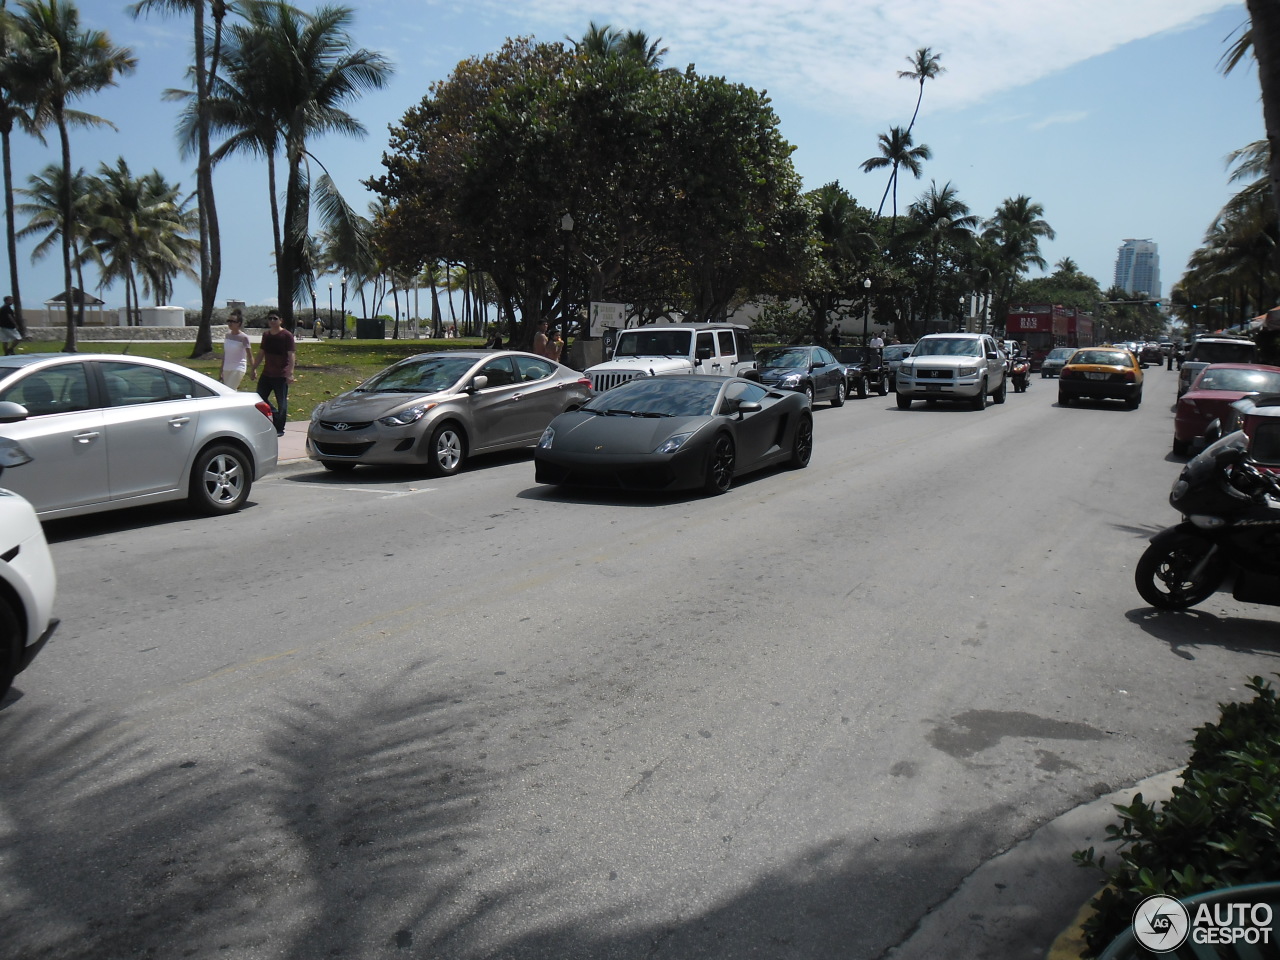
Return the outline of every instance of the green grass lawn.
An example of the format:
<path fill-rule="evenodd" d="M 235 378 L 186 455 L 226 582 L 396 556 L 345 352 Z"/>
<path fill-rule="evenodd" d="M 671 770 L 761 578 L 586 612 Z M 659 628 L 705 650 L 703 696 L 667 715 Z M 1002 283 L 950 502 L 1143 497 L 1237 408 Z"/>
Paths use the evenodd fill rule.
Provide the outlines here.
<path fill-rule="evenodd" d="M 299 334 L 297 341 L 296 381 L 289 391 L 289 420 L 307 420 L 316 405 L 351 388 L 390 364 L 414 354 L 439 350 L 480 348 L 484 341 L 479 338 L 462 338 L 443 340 L 317 340 Z M 169 360 L 219 380 L 221 365 L 221 343 L 214 344 L 218 356 L 207 359 L 191 359 L 192 341 L 140 341 L 129 343 L 115 342 L 81 341 L 78 345 L 80 353 L 127 354 Z M 21 353 L 59 352 L 63 341 L 29 341 L 21 346 Z M 253 391 L 256 384 L 247 378 L 241 385 L 241 391 Z"/>

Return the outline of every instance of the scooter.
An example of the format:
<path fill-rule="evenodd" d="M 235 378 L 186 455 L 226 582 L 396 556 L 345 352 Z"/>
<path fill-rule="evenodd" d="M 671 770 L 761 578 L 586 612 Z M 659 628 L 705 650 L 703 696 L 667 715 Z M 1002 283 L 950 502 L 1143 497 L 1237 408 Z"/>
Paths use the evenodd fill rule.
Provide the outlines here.
<path fill-rule="evenodd" d="M 1016 357 L 1012 360 L 1010 372 L 1010 380 L 1015 392 L 1025 392 L 1030 384 L 1031 361 L 1029 357 Z"/>
<path fill-rule="evenodd" d="M 1242 602 L 1280 606 L 1280 482 L 1273 474 L 1259 469 L 1248 457 L 1248 437 L 1238 430 L 1211 445 L 1186 465 L 1170 492 L 1169 501 L 1183 516 L 1183 521 L 1158 533 L 1137 563 L 1134 584 L 1145 601 L 1160 609 L 1178 610 L 1197 605 L 1231 581 L 1233 598 Z"/>

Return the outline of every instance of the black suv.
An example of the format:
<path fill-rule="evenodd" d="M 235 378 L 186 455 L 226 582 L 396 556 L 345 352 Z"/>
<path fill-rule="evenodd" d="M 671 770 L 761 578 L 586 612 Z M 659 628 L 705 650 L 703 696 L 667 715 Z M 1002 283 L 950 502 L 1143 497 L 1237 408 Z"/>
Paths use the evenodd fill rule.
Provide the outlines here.
<path fill-rule="evenodd" d="M 849 394 L 855 393 L 860 398 L 866 398 L 870 389 L 874 389 L 879 395 L 884 396 L 889 392 L 889 370 L 884 360 L 881 348 L 875 347 L 848 346 L 833 349 L 837 358 L 845 367 Z"/>

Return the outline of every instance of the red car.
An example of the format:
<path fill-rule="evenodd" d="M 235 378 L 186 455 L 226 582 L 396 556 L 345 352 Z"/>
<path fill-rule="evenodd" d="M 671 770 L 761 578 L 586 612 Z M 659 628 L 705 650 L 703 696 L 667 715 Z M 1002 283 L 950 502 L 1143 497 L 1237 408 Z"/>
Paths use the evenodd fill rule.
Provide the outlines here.
<path fill-rule="evenodd" d="M 1193 443 L 1203 438 L 1210 423 L 1216 419 L 1225 422 L 1230 413 L 1230 404 L 1247 396 L 1258 394 L 1280 394 L 1280 367 L 1258 364 L 1236 363 L 1210 364 L 1201 371 L 1188 390 L 1177 401 L 1172 449 L 1175 455 L 1188 455 Z"/>

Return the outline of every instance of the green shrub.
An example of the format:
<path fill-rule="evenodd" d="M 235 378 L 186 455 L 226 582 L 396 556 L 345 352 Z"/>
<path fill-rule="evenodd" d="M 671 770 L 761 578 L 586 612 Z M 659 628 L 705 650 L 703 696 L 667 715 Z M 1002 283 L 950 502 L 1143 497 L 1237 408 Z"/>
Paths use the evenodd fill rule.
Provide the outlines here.
<path fill-rule="evenodd" d="M 1276 881 L 1280 854 L 1280 702 L 1272 685 L 1255 675 L 1246 686 L 1256 693 L 1251 702 L 1220 704 L 1220 721 L 1198 728 L 1191 742 L 1192 754 L 1181 781 L 1158 811 L 1138 794 L 1130 806 L 1116 804 L 1122 823 L 1107 826 L 1108 840 L 1118 844 L 1119 864 L 1109 869 L 1092 847 L 1072 855 L 1078 865 L 1103 870 L 1105 889 L 1091 902 L 1095 912 L 1083 925 L 1089 956 L 1096 956 L 1130 924 L 1135 907 L 1148 895 L 1164 894 L 1180 899 L 1205 891 L 1255 882 Z"/>

